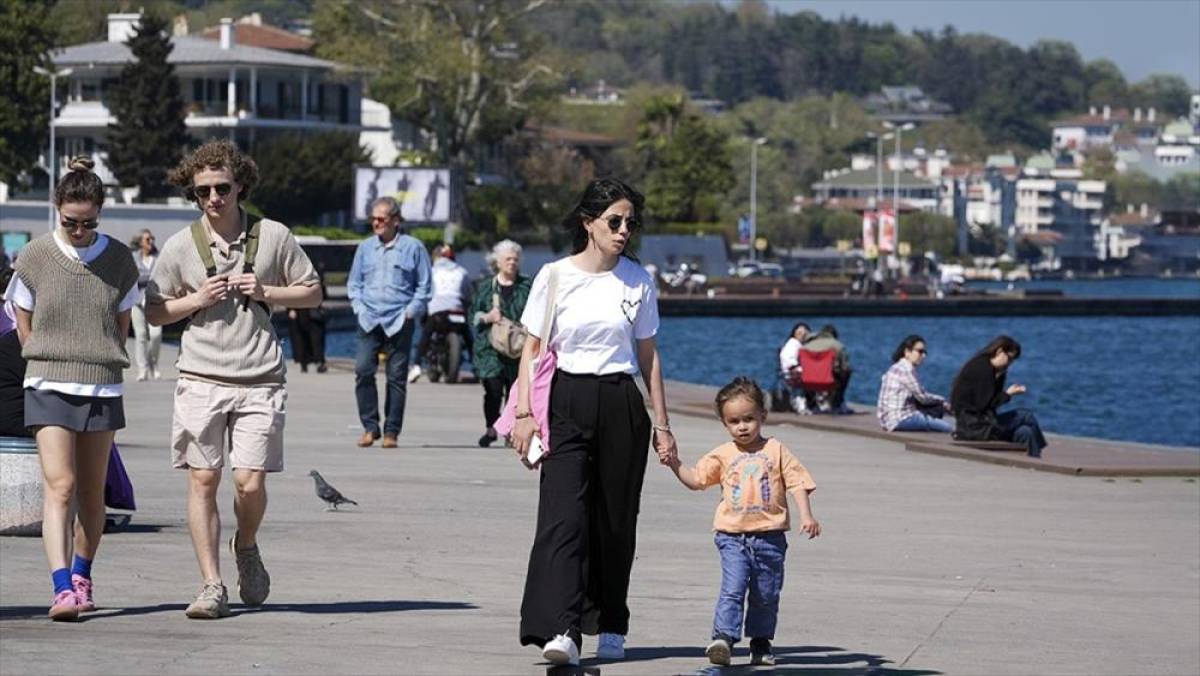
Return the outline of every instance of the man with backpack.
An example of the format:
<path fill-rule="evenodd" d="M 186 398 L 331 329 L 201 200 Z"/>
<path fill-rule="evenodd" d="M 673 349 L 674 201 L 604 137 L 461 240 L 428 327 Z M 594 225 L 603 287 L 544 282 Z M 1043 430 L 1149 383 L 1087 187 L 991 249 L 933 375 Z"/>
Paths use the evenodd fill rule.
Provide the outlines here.
<path fill-rule="evenodd" d="M 250 217 L 240 205 L 259 178 L 256 164 L 230 141 L 209 141 L 185 157 L 169 178 L 203 211 L 199 219 L 166 241 L 146 292 L 148 321 L 156 326 L 186 320 L 178 358 L 171 445 L 173 466 L 189 470 L 188 523 L 203 579 L 202 591 L 186 611 L 188 618 L 211 619 L 229 616 L 228 595 L 219 570 L 220 521 L 216 500 L 227 439 L 234 482 L 237 530 L 228 543 L 237 564 L 239 596 L 247 606 L 261 606 L 270 592 L 270 579 L 259 553 L 256 536 L 266 510 L 265 474 L 283 470 L 283 434 L 286 398 L 284 353 L 271 325 L 271 306 L 312 309 L 322 301 L 316 270 L 286 226 L 278 222 Z"/>

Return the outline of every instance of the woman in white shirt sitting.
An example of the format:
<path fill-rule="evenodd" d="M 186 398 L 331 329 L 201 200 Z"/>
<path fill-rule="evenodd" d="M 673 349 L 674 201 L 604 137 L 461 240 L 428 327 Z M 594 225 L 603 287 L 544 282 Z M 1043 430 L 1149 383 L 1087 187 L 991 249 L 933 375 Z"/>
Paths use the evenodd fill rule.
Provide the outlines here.
<path fill-rule="evenodd" d="M 799 384 L 801 371 L 799 360 L 799 353 L 803 342 L 811 332 L 810 326 L 803 322 L 798 322 L 794 326 L 787 340 L 781 348 L 779 354 L 780 374 L 793 411 L 803 414 L 808 414 L 807 398 L 805 393 Z"/>
<path fill-rule="evenodd" d="M 572 255 L 544 267 L 536 276 L 521 322 L 530 332 L 521 361 L 513 445 L 523 460 L 538 426 L 531 413 L 529 366 L 546 338 L 557 355 L 557 369 L 551 390 L 549 420 L 550 448 L 542 463 L 536 535 L 530 556 L 521 614 L 520 643 L 542 647 L 545 659 L 556 664 L 578 664 L 581 635 L 600 633 L 596 655 L 603 659 L 622 659 L 629 618 L 627 598 L 641 491 L 652 431 L 660 462 L 676 453 L 666 408 L 661 363 L 655 338 L 659 325 L 656 285 L 650 275 L 625 252 L 640 225 L 644 197 L 617 179 L 601 179 L 591 182 L 563 224 L 573 238 Z M 557 301 L 548 337 L 541 335 L 552 268 L 554 272 Z M 655 418 L 653 425 L 633 377 L 640 373 L 650 396 Z"/>

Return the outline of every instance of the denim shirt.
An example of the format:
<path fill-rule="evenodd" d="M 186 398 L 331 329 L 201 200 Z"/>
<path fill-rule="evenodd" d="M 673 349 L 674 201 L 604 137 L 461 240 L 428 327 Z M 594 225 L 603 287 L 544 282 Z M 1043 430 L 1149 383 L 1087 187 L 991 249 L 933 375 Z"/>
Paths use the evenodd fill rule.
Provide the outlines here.
<path fill-rule="evenodd" d="M 347 281 L 348 295 L 362 331 L 369 332 L 379 325 L 388 336 L 396 335 L 404 326 L 407 314 L 416 319 L 422 314 L 431 297 L 431 264 L 429 255 L 420 241 L 408 235 L 398 234 L 389 245 L 383 244 L 375 235 L 359 243 Z"/>

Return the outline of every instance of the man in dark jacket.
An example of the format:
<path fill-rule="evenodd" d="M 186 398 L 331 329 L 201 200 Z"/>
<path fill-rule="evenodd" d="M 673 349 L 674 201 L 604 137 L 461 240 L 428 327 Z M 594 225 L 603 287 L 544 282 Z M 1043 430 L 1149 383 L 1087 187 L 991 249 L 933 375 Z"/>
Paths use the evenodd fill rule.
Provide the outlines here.
<path fill-rule="evenodd" d="M 1021 355 L 1020 344 L 1009 336 L 999 336 L 964 364 L 954 382 L 950 402 L 957 421 L 955 438 L 963 440 L 1002 440 L 1025 444 L 1031 457 L 1039 457 L 1047 442 L 1032 411 L 1019 408 L 997 414 L 997 409 L 1011 400 L 1012 396 L 1025 393 L 1025 385 L 1016 384 L 1006 387 L 1007 367 Z"/>

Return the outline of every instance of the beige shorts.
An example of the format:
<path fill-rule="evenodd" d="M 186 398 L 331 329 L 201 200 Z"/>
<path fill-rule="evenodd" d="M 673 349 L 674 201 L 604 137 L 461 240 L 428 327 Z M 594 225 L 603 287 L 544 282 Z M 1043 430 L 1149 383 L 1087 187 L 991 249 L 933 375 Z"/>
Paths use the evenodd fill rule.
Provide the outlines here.
<path fill-rule="evenodd" d="M 175 390 L 172 441 L 172 463 L 175 468 L 218 469 L 224 465 L 224 449 L 228 439 L 231 446 L 229 453 L 231 467 L 235 469 L 252 469 L 276 472 L 283 470 L 283 437 L 286 409 L 286 392 L 282 384 L 246 386 L 231 386 L 180 377 Z"/>

